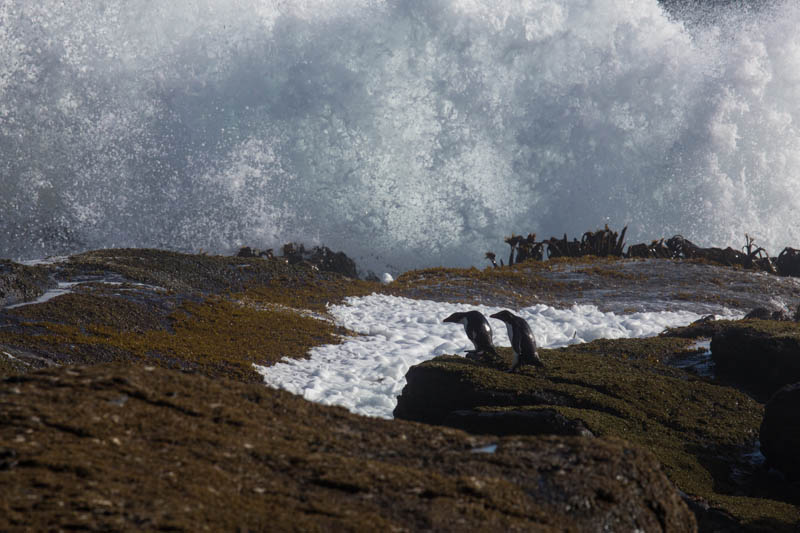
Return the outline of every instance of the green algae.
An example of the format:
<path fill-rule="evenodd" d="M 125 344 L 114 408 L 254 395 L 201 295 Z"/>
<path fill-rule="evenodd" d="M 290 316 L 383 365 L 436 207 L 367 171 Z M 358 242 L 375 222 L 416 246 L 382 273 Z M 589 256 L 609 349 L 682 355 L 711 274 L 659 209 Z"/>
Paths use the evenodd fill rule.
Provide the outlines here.
<path fill-rule="evenodd" d="M 353 296 L 365 296 L 381 290 L 381 285 L 376 282 L 357 280 L 342 277 L 331 279 L 320 279 L 304 280 L 301 284 L 285 278 L 273 280 L 261 286 L 252 287 L 245 293 L 236 293 L 234 297 L 258 304 L 276 304 L 291 308 L 304 309 L 324 313 L 328 305 L 339 304 L 343 302 L 345 298 Z"/>
<path fill-rule="evenodd" d="M 551 280 L 540 273 L 554 269 L 558 265 L 547 262 L 526 262 L 507 267 L 478 269 L 438 268 L 418 270 L 404 273 L 382 292 L 399 295 L 437 300 L 445 298 L 465 303 L 474 304 L 481 303 L 481 294 L 490 291 L 494 297 L 503 299 L 510 305 L 527 305 L 539 295 L 546 294 L 559 290 L 578 290 L 581 286 L 579 282 Z"/>
<path fill-rule="evenodd" d="M 349 279 L 331 272 L 320 272 L 306 264 L 291 265 L 281 259 L 243 258 L 190 254 L 148 249 L 110 249 L 78 254 L 54 267 L 57 279 L 83 282 L 77 291 L 48 301 L 4 311 L 0 342 L 35 354 L 55 363 L 92 363 L 110 361 L 141 362 L 248 381 L 260 381 L 260 376 L 253 371 L 252 364 L 270 365 L 284 357 L 305 357 L 312 346 L 339 342 L 344 330 L 336 327 L 324 317 L 328 305 L 341 302 L 348 296 L 369 294 L 381 290 L 380 283 Z M 10 373 L 19 370 L 18 366 L 4 365 L 3 372 Z M 112 285 L 103 284 L 108 278 L 116 282 Z"/>
<path fill-rule="evenodd" d="M 122 331 L 146 331 L 160 328 L 162 323 L 152 309 L 146 306 L 121 297 L 91 294 L 82 292 L 65 294 L 46 302 L 8 310 L 7 314 L 18 317 L 29 322 L 51 322 L 72 325 L 82 330 L 92 326 L 102 325 Z"/>
<path fill-rule="evenodd" d="M 26 349 L 60 353 L 72 363 L 124 360 L 200 372 L 211 377 L 224 376 L 248 382 L 260 381 L 260 377 L 252 368 L 253 363 L 264 365 L 272 364 L 284 357 L 305 357 L 312 346 L 341 342 L 339 335 L 345 332 L 327 321 L 300 315 L 293 311 L 256 308 L 219 297 L 211 297 L 200 302 L 186 301 L 166 317 L 170 328 L 157 328 L 158 319 L 145 328 L 129 317 L 143 312 L 136 304 L 118 299 L 104 298 L 108 313 L 85 320 L 86 315 L 105 306 L 94 297 L 67 295 L 52 299 L 46 311 L 32 306 L 24 312 L 34 320 L 20 324 L 25 331 L 0 331 L 0 342 Z"/>

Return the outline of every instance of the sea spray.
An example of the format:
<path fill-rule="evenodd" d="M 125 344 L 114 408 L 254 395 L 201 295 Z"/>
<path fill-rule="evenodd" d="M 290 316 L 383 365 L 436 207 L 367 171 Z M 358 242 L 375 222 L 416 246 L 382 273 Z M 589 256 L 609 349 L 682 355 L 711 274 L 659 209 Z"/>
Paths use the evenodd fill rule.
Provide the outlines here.
<path fill-rule="evenodd" d="M 344 250 L 364 268 L 395 272 L 417 266 L 479 264 L 486 249 L 502 250 L 502 237 L 510 233 L 577 234 L 603 224 L 630 225 L 629 243 L 680 232 L 700 245 L 736 245 L 747 231 L 771 251 L 800 243 L 800 131 L 800 6 L 789 1 L 747 13 L 724 10 L 701 17 L 669 13 L 654 0 L 444 1 L 197 1 L 150 2 L 142 0 L 79 2 L 6 0 L 0 8 L 0 257 L 26 258 L 107 246 L 142 246 L 226 252 L 244 244 L 265 249 L 293 239 Z"/>

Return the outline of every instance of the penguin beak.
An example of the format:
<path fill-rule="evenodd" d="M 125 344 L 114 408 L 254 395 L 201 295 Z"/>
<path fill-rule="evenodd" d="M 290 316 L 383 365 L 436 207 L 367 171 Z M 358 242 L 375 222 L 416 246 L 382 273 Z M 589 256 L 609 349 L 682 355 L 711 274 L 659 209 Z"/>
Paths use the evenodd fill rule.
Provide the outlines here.
<path fill-rule="evenodd" d="M 492 318 L 495 318 L 501 320 L 503 319 L 499 316 L 501 312 L 496 313 L 489 316 Z"/>
<path fill-rule="evenodd" d="M 455 318 L 455 314 L 452 314 L 443 320 L 443 322 L 447 323 L 448 322 L 457 322 L 459 321 Z"/>

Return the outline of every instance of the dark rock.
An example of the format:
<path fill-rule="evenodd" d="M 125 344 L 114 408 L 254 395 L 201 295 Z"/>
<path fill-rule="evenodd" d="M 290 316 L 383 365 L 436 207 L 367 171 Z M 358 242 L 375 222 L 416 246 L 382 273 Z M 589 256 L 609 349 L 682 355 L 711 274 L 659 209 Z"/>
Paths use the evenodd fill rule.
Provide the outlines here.
<path fill-rule="evenodd" d="M 790 321 L 795 318 L 784 310 L 771 310 L 763 307 L 759 307 L 752 310 L 745 315 L 744 319 L 774 320 L 779 321 Z"/>
<path fill-rule="evenodd" d="M 800 381 L 800 326 L 796 322 L 755 320 L 747 320 L 739 322 L 733 322 L 712 337 L 711 345 L 712 357 L 716 365 L 717 375 L 727 378 L 757 394 L 767 397 L 784 385 Z"/>
<path fill-rule="evenodd" d="M 695 519 L 651 453 L 620 440 L 571 437 L 476 437 L 457 430 L 352 415 L 343 409 L 314 404 L 287 392 L 149 367 L 100 365 L 64 367 L 30 373 L 0 382 L 0 531 L 94 530 L 273 531 L 509 530 L 516 531 L 697 531 Z"/>
<path fill-rule="evenodd" d="M 461 366 L 468 365 L 480 372 L 483 367 L 480 363 L 464 358 L 453 356 L 444 356 L 434 360 L 443 364 L 423 364 L 412 366 L 406 374 L 406 383 L 393 414 L 396 418 L 432 424 L 441 424 L 452 412 L 484 406 L 519 406 L 549 404 L 563 404 L 567 401 L 558 394 L 535 389 L 521 390 L 510 390 L 502 388 L 481 387 L 460 373 L 446 363 L 451 361 Z"/>
<path fill-rule="evenodd" d="M 358 278 L 357 268 L 354 261 L 342 252 L 335 252 L 324 246 L 316 246 L 310 250 L 306 250 L 303 244 L 290 243 L 283 246 L 282 252 L 284 257 L 292 264 L 303 262 L 307 262 L 323 271 L 335 272 L 350 278 Z"/>
<path fill-rule="evenodd" d="M 765 412 L 760 431 L 761 450 L 770 465 L 782 471 L 794 479 L 800 479 L 800 382 L 785 386 L 777 391 L 765 406 Z"/>
<path fill-rule="evenodd" d="M 775 262 L 777 271 L 780 275 L 789 276 L 800 277 L 800 250 L 788 247 L 787 246 L 779 255 Z"/>
<path fill-rule="evenodd" d="M 552 409 L 503 409 L 498 410 L 460 410 L 449 413 L 441 424 L 475 434 L 512 435 L 568 435 L 591 437 L 592 433 L 582 421 L 569 419 Z"/>
<path fill-rule="evenodd" d="M 274 257 L 272 248 L 264 251 L 255 249 L 248 247 L 242 247 L 236 255 L 237 257 L 246 258 L 254 258 L 258 257 L 270 259 Z"/>
<path fill-rule="evenodd" d="M 705 501 L 684 495 L 684 501 L 695 515 L 698 525 L 699 531 L 704 532 L 725 533 L 742 531 L 743 529 L 740 523 L 729 513 L 723 510 L 712 507 Z"/>

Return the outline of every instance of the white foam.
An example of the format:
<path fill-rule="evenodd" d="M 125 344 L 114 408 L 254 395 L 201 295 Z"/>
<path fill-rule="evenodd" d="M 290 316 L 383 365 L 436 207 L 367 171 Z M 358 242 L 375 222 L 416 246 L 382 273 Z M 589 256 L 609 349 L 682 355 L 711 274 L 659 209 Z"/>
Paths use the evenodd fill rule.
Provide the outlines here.
<path fill-rule="evenodd" d="M 452 312 L 475 308 L 488 317 L 502 308 L 436 302 L 373 294 L 369 296 L 348 298 L 345 304 L 330 306 L 329 311 L 337 323 L 361 335 L 347 338 L 340 344 L 315 347 L 310 352 L 310 358 L 302 360 L 288 359 L 269 367 L 255 366 L 269 386 L 285 389 L 315 402 L 343 406 L 355 413 L 380 417 L 391 417 L 397 398 L 405 384 L 405 375 L 409 367 L 438 355 L 464 352 L 473 348 L 460 324 L 441 323 Z M 537 305 L 514 311 L 529 322 L 540 347 L 552 348 L 604 338 L 642 337 L 656 335 L 665 328 L 684 325 L 700 318 L 699 314 L 686 311 L 645 312 L 622 315 L 599 311 L 594 305 L 576 305 L 569 309 L 557 309 L 544 305 Z M 503 322 L 489 319 L 493 330 L 495 345 L 510 346 Z"/>

